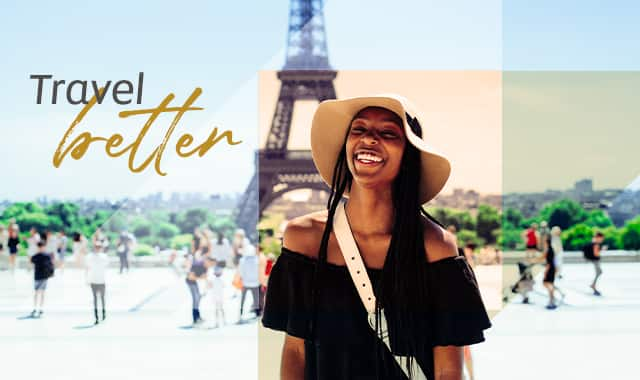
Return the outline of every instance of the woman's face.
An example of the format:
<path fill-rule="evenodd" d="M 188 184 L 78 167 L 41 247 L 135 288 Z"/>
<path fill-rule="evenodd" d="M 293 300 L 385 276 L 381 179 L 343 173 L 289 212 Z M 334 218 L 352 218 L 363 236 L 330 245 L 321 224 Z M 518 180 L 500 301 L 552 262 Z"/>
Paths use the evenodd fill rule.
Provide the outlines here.
<path fill-rule="evenodd" d="M 366 187 L 373 187 L 381 184 L 390 185 L 396 177 L 399 171 L 406 142 L 405 135 L 402 126 L 402 120 L 394 113 L 384 108 L 368 107 L 358 113 L 351 123 L 346 143 L 346 153 L 347 165 L 356 182 Z"/>

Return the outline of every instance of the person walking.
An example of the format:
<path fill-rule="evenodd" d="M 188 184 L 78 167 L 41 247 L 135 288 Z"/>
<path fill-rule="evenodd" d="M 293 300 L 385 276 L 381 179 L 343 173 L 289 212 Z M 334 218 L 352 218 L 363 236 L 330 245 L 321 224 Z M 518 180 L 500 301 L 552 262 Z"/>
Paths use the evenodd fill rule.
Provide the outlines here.
<path fill-rule="evenodd" d="M 557 273 L 556 268 L 556 263 L 555 252 L 551 240 L 551 235 L 547 234 L 545 238 L 546 240 L 544 244 L 545 249 L 544 253 L 544 257 L 541 258 L 541 262 L 545 262 L 545 270 L 543 280 L 543 285 L 548 291 L 549 297 L 549 301 L 546 307 L 549 310 L 553 310 L 557 308 L 555 297 L 555 291 L 561 294 L 563 301 L 566 295 L 555 284 L 555 277 Z"/>
<path fill-rule="evenodd" d="M 237 229 L 235 232 L 232 247 L 233 258 L 232 259 L 234 266 L 238 266 L 240 260 L 243 255 L 243 250 L 244 252 L 245 245 L 250 244 L 250 243 L 246 237 L 244 229 Z"/>
<path fill-rule="evenodd" d="M 41 317 L 43 313 L 43 309 L 45 296 L 45 292 L 47 288 L 47 280 L 54 275 L 54 265 L 51 253 L 46 252 L 46 241 L 40 241 L 36 243 L 36 252 L 30 257 L 30 261 L 33 265 L 34 273 L 34 289 L 33 310 L 31 313 L 31 317 Z"/>
<path fill-rule="evenodd" d="M 532 223 L 528 229 L 523 232 L 523 239 L 525 240 L 526 252 L 526 260 L 530 261 L 530 260 L 534 259 L 537 254 L 538 244 L 539 239 L 537 229 L 538 225 L 536 223 Z"/>
<path fill-rule="evenodd" d="M 227 264 L 231 259 L 232 253 L 232 249 L 228 241 L 224 236 L 224 235 L 221 231 L 217 231 L 217 238 L 212 246 L 212 258 L 216 261 L 215 267 L 217 268 L 224 269 L 227 265 Z"/>
<path fill-rule="evenodd" d="M 123 275 L 124 269 L 128 274 L 129 270 L 129 260 L 130 250 L 132 245 L 132 241 L 130 235 L 126 229 L 121 232 L 116 248 L 119 259 L 120 265 L 119 273 Z"/>
<path fill-rule="evenodd" d="M 243 253 L 238 266 L 238 273 L 242 283 L 240 306 L 239 320 L 242 320 L 244 305 L 247 293 L 250 292 L 252 297 L 252 305 L 250 310 L 254 312 L 258 317 L 261 313 L 259 302 L 259 289 L 260 285 L 259 278 L 259 261 L 256 255 L 255 247 L 249 243 L 244 243 L 243 248 Z"/>
<path fill-rule="evenodd" d="M 39 251 L 38 244 L 41 240 L 41 236 L 38 232 L 35 227 L 32 227 L 29 232 L 29 236 L 27 239 L 27 255 L 28 257 L 32 257 L 34 255 Z"/>
<path fill-rule="evenodd" d="M 191 254 L 187 263 L 188 269 L 186 281 L 192 300 L 192 315 L 193 327 L 198 327 L 204 323 L 204 319 L 201 318 L 199 307 L 201 298 L 202 297 L 198 281 L 205 279 L 206 281 L 207 270 L 213 265 L 213 261 L 206 255 L 202 256 Z"/>
<path fill-rule="evenodd" d="M 88 245 L 87 240 L 84 235 L 76 231 L 73 236 L 72 250 L 73 260 L 76 267 L 81 268 L 85 268 L 85 259 L 88 249 Z"/>
<path fill-rule="evenodd" d="M 98 325 L 100 321 L 98 311 L 98 299 L 99 297 L 102 308 L 102 321 L 106 320 L 106 306 L 105 302 L 106 282 L 106 274 L 109 263 L 109 259 L 104 251 L 103 242 L 97 239 L 94 244 L 94 249 L 86 256 L 86 265 L 85 278 L 91 289 L 93 297 L 93 301 L 95 321 L 94 324 Z"/>
<path fill-rule="evenodd" d="M 538 237 L 537 241 L 538 245 L 538 251 L 542 252 L 546 252 L 546 248 L 545 244 L 547 244 L 548 240 L 547 238 L 550 234 L 550 230 L 547 222 L 543 220 L 543 221 L 540 222 L 540 227 L 538 231 Z"/>
<path fill-rule="evenodd" d="M 222 325 L 226 325 L 226 320 L 224 310 L 224 292 L 225 286 L 224 282 L 222 278 L 223 272 L 223 268 L 216 266 L 213 271 L 213 275 L 210 281 L 210 288 L 209 292 L 213 303 L 214 311 L 214 327 L 217 328 Z"/>
<path fill-rule="evenodd" d="M 16 264 L 16 258 L 18 253 L 18 249 L 20 242 L 19 234 L 18 233 L 18 229 L 11 225 L 9 226 L 8 233 L 7 245 L 9 256 L 9 266 L 11 271 L 14 272 Z"/>
<path fill-rule="evenodd" d="M 594 267 L 595 272 L 595 276 L 590 286 L 595 296 L 602 296 L 601 292 L 597 288 L 597 283 L 599 279 L 603 272 L 601 268 L 600 259 L 601 261 L 601 255 L 603 248 L 602 244 L 604 240 L 604 236 L 602 232 L 598 231 L 592 239 L 592 241 L 586 245 L 583 249 L 584 256 L 587 261 L 591 262 Z"/>
<path fill-rule="evenodd" d="M 58 239 L 55 233 L 56 232 L 54 232 L 50 230 L 46 230 L 44 236 L 44 240 L 46 244 L 46 251 L 50 254 L 54 256 L 56 263 L 57 266 L 58 264 L 58 259 L 57 255 L 58 247 Z"/>
<path fill-rule="evenodd" d="M 64 231 L 59 231 L 57 238 L 57 248 L 56 246 L 57 258 L 58 268 L 64 271 L 65 256 L 66 254 L 68 243 L 68 239 Z"/>
<path fill-rule="evenodd" d="M 551 246 L 553 250 L 555 258 L 556 276 L 560 279 L 562 279 L 562 270 L 564 255 L 563 245 L 561 235 L 562 231 L 559 226 L 553 226 L 551 230 Z"/>

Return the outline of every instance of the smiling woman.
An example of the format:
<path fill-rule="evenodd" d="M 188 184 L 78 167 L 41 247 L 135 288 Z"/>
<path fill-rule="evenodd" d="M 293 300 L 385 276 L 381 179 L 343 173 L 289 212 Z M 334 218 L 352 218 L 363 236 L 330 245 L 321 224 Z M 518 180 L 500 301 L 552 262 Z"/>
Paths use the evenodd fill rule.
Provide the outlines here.
<path fill-rule="evenodd" d="M 382 187 L 389 187 L 399 169 L 402 155 L 405 145 L 405 138 L 401 128 L 402 120 L 394 113 L 384 108 L 376 107 L 368 107 L 358 112 L 351 124 L 346 143 L 346 155 L 354 159 L 346 161 L 350 171 L 355 175 L 361 177 L 360 183 L 364 186 L 370 184 Z M 369 182 L 366 178 L 373 179 Z"/>
<path fill-rule="evenodd" d="M 463 257 L 457 257 L 456 239 L 420 207 L 437 195 L 446 183 L 450 172 L 449 161 L 426 143 L 417 113 L 406 99 L 396 95 L 378 96 L 326 101 L 320 104 L 314 116 L 311 132 L 312 156 L 319 174 L 331 187 L 327 211 L 305 215 L 289 222 L 284 233 L 282 253 L 272 270 L 269 281 L 263 323 L 267 327 L 286 332 L 281 369 L 281 379 L 462 379 L 462 346 L 484 341 L 483 330 L 490 326 L 474 275 Z"/>

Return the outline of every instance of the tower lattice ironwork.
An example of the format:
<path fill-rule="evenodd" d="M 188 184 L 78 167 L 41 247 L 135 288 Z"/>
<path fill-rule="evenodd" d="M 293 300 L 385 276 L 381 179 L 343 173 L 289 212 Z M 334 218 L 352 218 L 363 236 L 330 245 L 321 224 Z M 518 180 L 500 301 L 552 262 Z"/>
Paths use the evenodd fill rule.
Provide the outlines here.
<path fill-rule="evenodd" d="M 298 189 L 328 190 L 326 186 L 318 174 L 312 161 L 310 150 L 287 150 L 294 105 L 298 100 L 313 100 L 320 101 L 336 98 L 334 82 L 337 72 L 332 69 L 329 63 L 323 13 L 323 0 L 291 0 L 290 6 L 288 40 L 285 66 L 277 74 L 281 86 L 266 144 L 258 153 L 258 169 L 240 202 L 236 220 L 238 225 L 254 233 L 258 218 L 270 203 L 284 193 Z"/>

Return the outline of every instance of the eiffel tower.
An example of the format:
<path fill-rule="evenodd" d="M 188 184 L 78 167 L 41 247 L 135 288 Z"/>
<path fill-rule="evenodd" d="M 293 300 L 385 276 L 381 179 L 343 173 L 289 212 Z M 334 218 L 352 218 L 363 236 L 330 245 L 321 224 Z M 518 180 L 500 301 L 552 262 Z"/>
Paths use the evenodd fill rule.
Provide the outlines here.
<path fill-rule="evenodd" d="M 323 12 L 323 0 L 291 0 L 290 5 L 288 37 L 285 66 L 277 74 L 281 86 L 265 148 L 258 152 L 258 170 L 241 200 L 236 222 L 251 235 L 256 233 L 257 220 L 269 204 L 284 193 L 298 189 L 329 190 L 318 174 L 312 160 L 310 150 L 287 150 L 293 109 L 297 100 L 315 100 L 320 101 L 336 98 L 333 81 L 338 73 L 331 68 L 329 63 Z"/>

